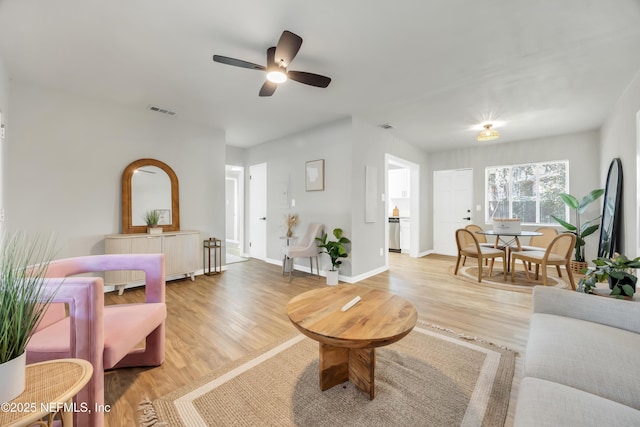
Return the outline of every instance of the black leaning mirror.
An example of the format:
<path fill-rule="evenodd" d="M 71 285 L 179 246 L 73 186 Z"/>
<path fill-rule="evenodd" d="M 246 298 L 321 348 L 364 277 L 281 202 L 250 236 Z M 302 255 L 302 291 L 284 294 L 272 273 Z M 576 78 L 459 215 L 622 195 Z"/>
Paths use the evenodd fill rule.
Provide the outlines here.
<path fill-rule="evenodd" d="M 622 193 L 622 182 L 623 182 L 621 162 L 619 158 L 614 158 L 611 163 L 608 171 L 604 197 L 602 219 L 601 217 L 600 238 L 598 252 L 598 257 L 604 257 L 611 258 L 615 252 L 619 252 L 618 247 L 619 240 L 618 236 L 620 226 L 619 222 L 620 216 Z"/>

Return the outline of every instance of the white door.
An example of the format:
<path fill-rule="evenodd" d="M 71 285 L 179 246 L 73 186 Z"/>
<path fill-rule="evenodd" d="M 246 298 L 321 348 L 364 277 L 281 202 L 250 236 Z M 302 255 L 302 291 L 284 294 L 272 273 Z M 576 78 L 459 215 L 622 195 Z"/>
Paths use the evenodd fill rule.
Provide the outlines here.
<path fill-rule="evenodd" d="M 473 185 L 473 169 L 463 169 L 461 170 L 454 170 L 434 171 L 434 213 L 433 226 L 434 252 L 445 255 L 457 255 L 457 248 L 455 240 L 455 231 L 472 223 Z"/>
<path fill-rule="evenodd" d="M 249 190 L 250 194 L 249 209 L 249 254 L 252 258 L 256 258 L 262 260 L 266 260 L 266 239 L 267 219 L 266 215 L 267 209 L 267 163 L 258 164 L 250 166 L 249 171 L 250 179 Z"/>
<path fill-rule="evenodd" d="M 237 193 L 238 187 L 237 179 L 227 177 L 225 181 L 226 185 L 225 188 L 226 204 L 225 208 L 226 236 L 226 240 L 234 243 L 238 241 L 238 225 L 237 202 Z"/>

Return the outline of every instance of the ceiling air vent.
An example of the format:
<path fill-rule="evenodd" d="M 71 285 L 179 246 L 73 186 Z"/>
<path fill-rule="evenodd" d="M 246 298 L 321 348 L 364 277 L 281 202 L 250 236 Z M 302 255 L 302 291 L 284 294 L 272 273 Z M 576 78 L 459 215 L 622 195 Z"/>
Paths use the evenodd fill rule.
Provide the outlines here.
<path fill-rule="evenodd" d="M 175 112 L 161 107 L 149 105 L 149 110 L 160 113 L 165 114 L 172 116 L 176 115 L 176 113 Z"/>
<path fill-rule="evenodd" d="M 385 130 L 389 130 L 395 128 L 392 125 L 387 123 L 388 124 L 383 124 L 379 125 L 379 127 Z"/>

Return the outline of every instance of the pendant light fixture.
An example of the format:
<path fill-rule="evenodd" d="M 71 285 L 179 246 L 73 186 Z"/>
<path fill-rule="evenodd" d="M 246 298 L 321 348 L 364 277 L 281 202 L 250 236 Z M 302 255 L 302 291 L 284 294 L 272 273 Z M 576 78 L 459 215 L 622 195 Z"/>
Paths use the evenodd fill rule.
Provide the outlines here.
<path fill-rule="evenodd" d="M 493 124 L 485 124 L 483 129 L 478 135 L 477 140 L 480 141 L 488 141 L 497 139 L 501 136 L 500 135 L 497 131 L 492 128 Z"/>

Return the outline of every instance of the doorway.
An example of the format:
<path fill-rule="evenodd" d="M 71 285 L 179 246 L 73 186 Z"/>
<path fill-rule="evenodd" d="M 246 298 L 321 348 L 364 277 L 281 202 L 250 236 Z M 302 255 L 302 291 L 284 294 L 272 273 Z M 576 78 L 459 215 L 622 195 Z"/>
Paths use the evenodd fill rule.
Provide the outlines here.
<path fill-rule="evenodd" d="M 226 264 L 245 260 L 244 255 L 244 185 L 244 167 L 232 165 L 225 165 L 225 207 L 226 247 Z"/>
<path fill-rule="evenodd" d="M 249 167 L 249 255 L 253 258 L 262 260 L 266 260 L 267 215 L 267 163 L 261 163 Z"/>
<path fill-rule="evenodd" d="M 445 255 L 457 255 L 457 247 L 455 239 L 455 231 L 474 222 L 472 209 L 473 199 L 473 169 L 460 169 L 458 170 L 448 170 L 434 171 L 434 177 L 433 226 L 434 252 Z"/>
<path fill-rule="evenodd" d="M 388 220 L 385 221 L 385 264 L 388 268 L 390 250 L 406 254 L 412 257 L 418 257 L 420 250 L 420 169 L 419 165 L 390 154 L 385 154 L 385 190 L 386 198 L 385 203 Z M 392 237 L 390 232 L 394 232 Z"/>

